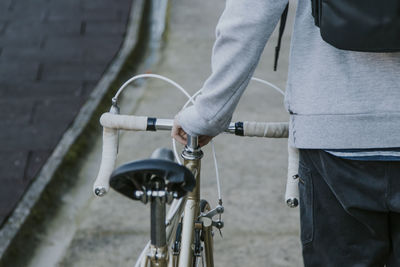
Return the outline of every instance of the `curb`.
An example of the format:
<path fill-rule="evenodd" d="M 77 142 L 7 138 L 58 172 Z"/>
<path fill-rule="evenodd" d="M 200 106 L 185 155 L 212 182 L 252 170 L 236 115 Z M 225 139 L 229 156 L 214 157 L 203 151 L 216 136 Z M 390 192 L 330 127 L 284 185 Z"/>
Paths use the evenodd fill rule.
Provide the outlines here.
<path fill-rule="evenodd" d="M 109 90 L 117 80 L 118 76 L 123 70 L 131 53 L 140 48 L 141 45 L 139 39 L 141 28 L 148 25 L 141 25 L 145 16 L 146 0 L 133 0 L 125 37 L 121 48 L 116 56 L 95 87 L 86 103 L 84 104 L 72 125 L 64 134 L 60 141 L 34 181 L 29 187 L 13 212 L 0 230 L 0 262 L 7 253 L 22 228 L 23 228 L 38 202 L 43 197 L 43 193 L 48 186 L 59 169 L 61 169 L 67 156 L 71 152 L 73 145 L 81 141 L 79 140 L 85 130 L 93 120 L 101 105 L 104 98 L 109 92 Z M 157 4 L 151 3 L 157 7 L 158 0 L 152 0 Z"/>

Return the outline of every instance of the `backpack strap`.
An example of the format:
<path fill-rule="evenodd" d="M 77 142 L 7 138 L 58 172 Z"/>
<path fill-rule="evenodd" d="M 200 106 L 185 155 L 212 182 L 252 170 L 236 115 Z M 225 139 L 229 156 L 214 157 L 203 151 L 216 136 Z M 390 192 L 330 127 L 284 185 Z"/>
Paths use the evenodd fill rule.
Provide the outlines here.
<path fill-rule="evenodd" d="M 276 47 L 275 48 L 275 54 L 274 67 L 274 71 L 278 70 L 277 69 L 278 62 L 281 44 L 281 39 L 282 39 L 286 24 L 289 6 L 289 2 L 286 6 L 286 7 L 281 16 L 280 22 L 279 33 L 278 42 Z"/>

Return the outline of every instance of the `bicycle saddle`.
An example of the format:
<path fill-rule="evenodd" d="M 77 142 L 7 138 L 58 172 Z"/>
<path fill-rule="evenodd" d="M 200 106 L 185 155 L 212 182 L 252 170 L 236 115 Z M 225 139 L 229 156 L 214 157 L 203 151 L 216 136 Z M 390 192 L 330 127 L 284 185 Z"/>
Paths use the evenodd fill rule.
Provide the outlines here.
<path fill-rule="evenodd" d="M 113 189 L 127 197 L 136 200 L 141 200 L 144 202 L 148 202 L 143 200 L 143 195 L 155 196 L 152 192 L 168 192 L 175 198 L 179 198 L 185 195 L 187 192 L 192 191 L 195 185 L 195 179 L 191 171 L 185 167 L 174 162 L 174 157 L 172 151 L 167 149 L 158 149 L 153 153 L 152 158 L 123 164 L 112 172 L 110 180 L 110 185 Z M 162 194 L 157 193 L 157 196 L 161 196 Z"/>

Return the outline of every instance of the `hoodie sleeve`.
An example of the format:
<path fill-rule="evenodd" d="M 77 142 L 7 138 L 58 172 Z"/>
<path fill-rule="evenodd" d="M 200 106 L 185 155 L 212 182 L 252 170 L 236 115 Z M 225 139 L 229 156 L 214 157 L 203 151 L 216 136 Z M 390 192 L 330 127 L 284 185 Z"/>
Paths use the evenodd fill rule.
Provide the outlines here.
<path fill-rule="evenodd" d="M 212 73 L 202 87 L 202 93 L 196 100 L 195 104 L 179 113 L 177 119 L 184 130 L 191 135 L 204 135 L 215 136 L 226 129 L 237 105 L 254 72 L 267 41 L 275 28 L 286 5 L 289 0 L 227 0 L 225 9 L 216 28 L 216 39 L 212 54 Z"/>

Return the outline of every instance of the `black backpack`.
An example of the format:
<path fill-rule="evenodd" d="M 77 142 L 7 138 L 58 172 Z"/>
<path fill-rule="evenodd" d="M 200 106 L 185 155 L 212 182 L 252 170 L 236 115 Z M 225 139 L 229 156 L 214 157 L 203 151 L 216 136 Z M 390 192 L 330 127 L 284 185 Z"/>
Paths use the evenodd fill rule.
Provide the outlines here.
<path fill-rule="evenodd" d="M 320 32 L 323 40 L 339 49 L 364 52 L 400 52 L 400 0 L 311 0 L 312 12 L 316 26 L 320 27 Z M 287 17 L 288 9 L 287 5 L 281 18 L 278 44 L 276 48 L 274 69 L 276 71 L 281 41 Z"/>
<path fill-rule="evenodd" d="M 319 27 L 323 40 L 337 48 L 345 50 L 368 52 L 393 52 L 400 51 L 400 0 L 311 0 L 312 8 L 312 14 L 315 21 L 315 25 Z"/>

